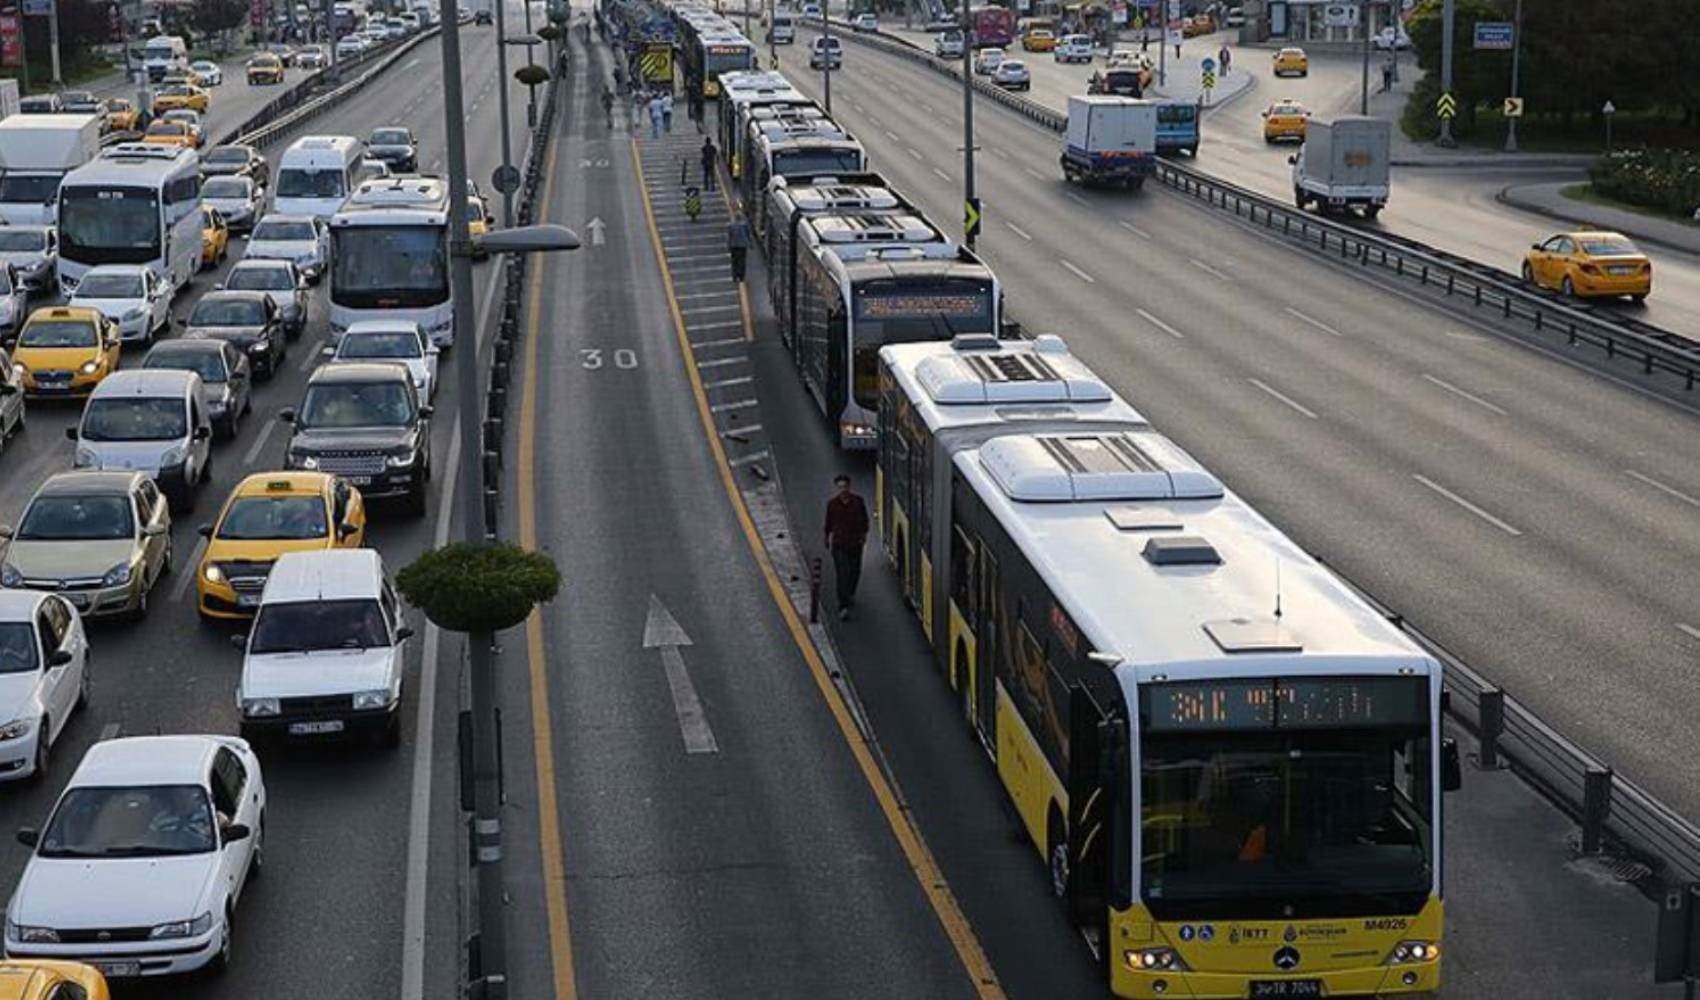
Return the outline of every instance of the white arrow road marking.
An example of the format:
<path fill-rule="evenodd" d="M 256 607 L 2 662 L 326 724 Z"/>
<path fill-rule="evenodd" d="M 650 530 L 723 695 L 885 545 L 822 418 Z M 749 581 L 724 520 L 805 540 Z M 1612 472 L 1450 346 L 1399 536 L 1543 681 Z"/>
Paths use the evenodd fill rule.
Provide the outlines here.
<path fill-rule="evenodd" d="M 605 223 L 599 217 L 595 217 L 586 224 L 587 228 L 590 232 L 592 245 L 603 245 L 605 242 Z"/>
<path fill-rule="evenodd" d="M 643 648 L 659 648 L 687 753 L 694 754 L 718 752 L 718 746 L 691 681 L 680 648 L 692 644 L 688 635 L 653 593 L 650 598 L 642 643 Z"/>

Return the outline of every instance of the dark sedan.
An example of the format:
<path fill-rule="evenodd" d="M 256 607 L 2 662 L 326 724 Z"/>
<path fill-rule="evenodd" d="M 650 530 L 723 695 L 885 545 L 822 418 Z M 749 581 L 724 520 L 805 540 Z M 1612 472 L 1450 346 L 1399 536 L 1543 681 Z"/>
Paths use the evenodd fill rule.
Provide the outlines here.
<path fill-rule="evenodd" d="M 185 323 L 187 337 L 224 340 L 241 349 L 248 358 L 257 379 L 268 380 L 275 375 L 285 356 L 287 348 L 286 322 L 282 313 L 266 292 L 221 290 L 208 293 L 197 302 Z"/>

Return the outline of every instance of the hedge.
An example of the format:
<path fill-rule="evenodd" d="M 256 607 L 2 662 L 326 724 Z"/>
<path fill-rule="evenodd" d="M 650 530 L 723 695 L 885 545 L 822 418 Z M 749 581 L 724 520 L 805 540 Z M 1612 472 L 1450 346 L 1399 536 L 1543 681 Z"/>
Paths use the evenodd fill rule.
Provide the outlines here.
<path fill-rule="evenodd" d="M 1589 172 L 1594 191 L 1608 198 L 1688 218 L 1700 207 L 1700 151 L 1677 148 L 1618 150 L 1603 156 L 1591 166 Z"/>

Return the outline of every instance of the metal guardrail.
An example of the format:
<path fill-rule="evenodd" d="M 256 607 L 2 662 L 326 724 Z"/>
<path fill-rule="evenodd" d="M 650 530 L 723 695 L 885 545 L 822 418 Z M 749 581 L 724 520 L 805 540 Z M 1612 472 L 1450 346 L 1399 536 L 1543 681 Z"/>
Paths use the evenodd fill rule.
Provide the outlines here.
<path fill-rule="evenodd" d="M 1348 580 L 1344 581 L 1396 627 L 1443 663 L 1449 713 L 1479 738 L 1479 763 L 1486 769 L 1507 765 L 1580 824 L 1579 850 L 1589 854 L 1619 852 L 1641 861 L 1668 882 L 1700 881 L 1700 827 L 1564 735 L 1377 598 Z M 1700 371 L 1700 344 L 1638 321 L 1605 316 L 1515 284 L 1516 277 L 1404 238 L 1365 233 L 1352 227 L 1316 217 L 1180 165 L 1161 160 L 1157 177 L 1169 186 L 1299 240 L 1308 247 L 1447 291 L 1505 316 L 1528 321 L 1537 331 L 1558 332 L 1571 344 L 1586 343 L 1603 348 L 1608 357 L 1632 357 L 1648 373 L 1673 375 L 1691 390 Z M 843 36 L 922 64 L 960 83 L 960 69 L 907 42 L 848 30 Z M 977 79 L 975 90 L 1054 131 L 1066 130 L 1066 116 Z"/>
<path fill-rule="evenodd" d="M 1629 359 L 1645 374 L 1671 380 L 1689 392 L 1700 382 L 1700 342 L 1601 307 L 1577 304 L 1522 283 L 1520 277 L 1407 238 L 1368 232 L 1352 225 L 1323 218 L 1207 174 L 1191 166 L 1160 159 L 1155 177 L 1167 186 L 1282 235 L 1315 252 L 1330 255 L 1430 289 L 1443 289 L 1446 295 L 1498 313 L 1502 319 L 1523 321 L 1538 334 L 1563 338 L 1567 345 L 1584 344 L 1601 350 L 1608 359 Z M 844 37 L 928 67 L 957 82 L 962 78 L 958 60 L 942 60 L 909 42 L 881 34 L 853 32 L 846 21 Z M 978 79 L 971 82 L 978 93 L 1059 134 L 1066 130 L 1067 115 Z"/>

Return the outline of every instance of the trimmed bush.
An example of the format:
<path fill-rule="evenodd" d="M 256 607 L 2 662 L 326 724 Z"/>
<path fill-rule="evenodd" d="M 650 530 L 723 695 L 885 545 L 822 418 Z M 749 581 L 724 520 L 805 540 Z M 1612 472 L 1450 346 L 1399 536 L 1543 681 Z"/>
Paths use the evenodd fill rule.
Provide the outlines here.
<path fill-rule="evenodd" d="M 554 23 L 543 25 L 537 28 L 536 33 L 538 36 L 546 41 L 553 41 L 562 38 L 562 29 Z"/>
<path fill-rule="evenodd" d="M 515 71 L 514 76 L 518 82 L 529 87 L 534 87 L 550 81 L 550 72 L 543 67 L 534 64 L 530 64 Z"/>
<path fill-rule="evenodd" d="M 428 551 L 398 573 L 396 583 L 409 602 L 422 610 L 430 621 L 446 630 L 460 632 L 494 632 L 522 623 L 536 605 L 551 600 L 559 590 L 560 574 L 551 557 L 506 543 L 488 544 L 457 543 Z"/>
<path fill-rule="evenodd" d="M 1594 191 L 1608 198 L 1688 218 L 1700 207 L 1700 151 L 1680 148 L 1618 150 L 1603 156 L 1591 166 L 1589 172 Z"/>

